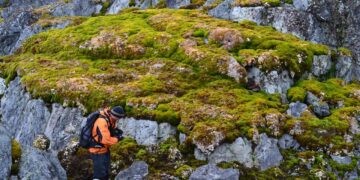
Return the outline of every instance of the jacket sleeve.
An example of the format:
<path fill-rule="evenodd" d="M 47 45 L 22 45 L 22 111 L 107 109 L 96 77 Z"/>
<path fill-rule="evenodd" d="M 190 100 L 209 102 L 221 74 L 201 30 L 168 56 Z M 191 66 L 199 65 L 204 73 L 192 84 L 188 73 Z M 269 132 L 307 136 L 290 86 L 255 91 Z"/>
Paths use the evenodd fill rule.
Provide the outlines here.
<path fill-rule="evenodd" d="M 118 141 L 118 139 L 114 137 L 111 137 L 109 129 L 108 124 L 105 119 L 101 118 L 99 118 L 96 123 L 97 123 L 97 127 L 96 132 L 97 130 L 98 137 L 101 141 L 100 143 L 104 145 L 106 146 L 104 147 L 109 147 L 117 143 Z"/>

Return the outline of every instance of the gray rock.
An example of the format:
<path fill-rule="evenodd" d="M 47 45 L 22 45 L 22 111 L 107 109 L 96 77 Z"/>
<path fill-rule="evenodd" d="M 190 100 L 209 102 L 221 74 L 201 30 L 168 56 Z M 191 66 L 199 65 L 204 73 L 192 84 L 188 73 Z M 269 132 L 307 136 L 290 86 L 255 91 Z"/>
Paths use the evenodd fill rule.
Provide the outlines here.
<path fill-rule="evenodd" d="M 82 111 L 78 108 L 74 108 L 64 107 L 60 104 L 54 103 L 52 106 L 52 111 L 45 129 L 44 134 L 50 139 L 51 143 L 50 148 L 53 150 L 59 150 L 65 148 L 68 143 L 72 141 L 72 139 L 79 136 L 82 122 L 86 122 L 86 118 L 82 116 Z"/>
<path fill-rule="evenodd" d="M 252 143 L 245 138 L 238 137 L 232 144 L 226 144 L 228 143 L 223 144 L 218 147 L 217 147 L 213 153 L 209 155 L 208 161 L 211 163 L 227 162 L 236 161 L 244 165 L 249 168 L 253 167 L 254 163 L 252 157 Z"/>
<path fill-rule="evenodd" d="M 345 164 L 347 165 L 351 164 L 352 160 L 351 157 L 347 156 L 343 156 L 331 155 L 331 158 L 335 161 L 340 164 Z"/>
<path fill-rule="evenodd" d="M 208 11 L 209 15 L 219 18 L 224 19 L 230 19 L 230 14 L 232 7 L 231 3 L 232 4 L 234 0 L 225 0 L 216 7 Z"/>
<path fill-rule="evenodd" d="M 0 165 L 0 177 L 9 177 L 11 169 L 12 162 L 11 155 L 11 139 L 5 128 L 0 125 Z"/>
<path fill-rule="evenodd" d="M 31 100 L 30 94 L 26 93 L 22 87 L 20 82 L 20 78 L 16 78 L 14 81 L 10 82 L 9 87 L 6 91 L 1 101 L 1 113 L 3 117 L 3 121 L 4 125 L 15 138 L 23 145 L 31 145 L 34 139 L 36 134 L 40 134 L 44 132 L 50 114 L 45 104 L 42 100 Z"/>
<path fill-rule="evenodd" d="M 293 138 L 293 136 L 286 134 L 285 134 L 279 139 L 278 144 L 281 149 L 294 149 L 296 150 L 300 148 L 300 144 Z"/>
<path fill-rule="evenodd" d="M 124 131 L 124 136 L 129 136 L 133 138 L 137 141 L 138 144 L 143 145 L 147 145 L 147 146 L 159 144 L 157 143 L 164 141 L 170 137 L 175 135 L 176 133 L 176 128 L 167 123 L 161 123 L 160 126 L 157 122 L 148 120 L 137 120 L 133 118 L 125 118 L 118 121 L 118 127 Z"/>
<path fill-rule="evenodd" d="M 310 92 L 307 92 L 306 102 L 311 105 L 313 106 L 313 110 L 316 115 L 320 118 L 321 118 L 331 115 L 329 105 L 325 102 L 320 101 L 320 99 Z"/>
<path fill-rule="evenodd" d="M 235 21 L 240 22 L 245 20 L 249 20 L 257 23 L 258 24 L 264 24 L 264 19 L 266 19 L 266 11 L 265 7 L 235 7 L 231 9 L 230 15 L 230 19 Z"/>
<path fill-rule="evenodd" d="M 66 173 L 64 169 L 62 167 L 56 156 L 53 154 L 40 151 L 31 147 L 27 147 L 23 148 L 23 153 L 21 158 L 19 174 L 20 179 L 35 179 L 44 180 L 51 179 L 58 180 L 67 179 Z"/>
<path fill-rule="evenodd" d="M 129 4 L 130 0 L 115 0 L 112 4 L 108 10 L 107 14 L 115 14 L 119 13 L 122 9 L 130 7 L 129 6 Z"/>
<path fill-rule="evenodd" d="M 180 144 L 183 144 L 185 142 L 186 138 L 186 134 L 180 133 L 179 134 L 179 140 Z"/>
<path fill-rule="evenodd" d="M 286 70 L 280 73 L 277 71 L 272 71 L 267 74 L 264 73 L 260 71 L 261 70 L 255 67 L 252 67 L 248 72 L 248 81 L 252 81 L 261 88 L 261 89 L 270 94 L 278 93 L 281 94 L 286 95 L 288 89 L 292 86 L 293 82 L 293 81 Z"/>
<path fill-rule="evenodd" d="M 199 160 L 203 160 L 203 161 L 207 160 L 207 155 L 206 155 L 203 153 L 202 153 L 200 149 L 196 148 L 195 147 L 194 152 L 195 159 Z"/>
<path fill-rule="evenodd" d="M 148 165 L 143 161 L 135 161 L 129 168 L 122 171 L 115 177 L 115 180 L 141 180 L 145 179 L 149 172 L 148 171 Z"/>
<path fill-rule="evenodd" d="M 0 78 L 0 96 L 4 94 L 6 90 L 5 80 L 2 78 Z"/>
<path fill-rule="evenodd" d="M 158 137 L 158 141 L 161 142 L 166 140 L 171 137 L 176 135 L 176 128 L 168 123 L 160 123 L 158 128 L 159 132 Z"/>
<path fill-rule="evenodd" d="M 255 149 L 254 153 L 255 159 L 255 165 L 259 167 L 261 171 L 263 171 L 267 169 L 272 167 L 279 166 L 283 158 L 277 146 L 277 144 L 278 140 L 272 138 L 268 138 L 268 136 L 264 133 L 260 134 L 260 138 L 259 143 Z"/>
<path fill-rule="evenodd" d="M 306 11 L 309 9 L 312 2 L 312 0 L 293 0 L 293 4 L 295 8 L 299 10 Z"/>
<path fill-rule="evenodd" d="M 101 8 L 101 5 L 97 4 L 97 2 L 93 0 L 72 0 L 67 3 L 65 3 L 59 2 L 53 5 L 54 6 L 51 11 L 51 14 L 54 16 L 90 16 L 94 14 L 98 14 Z"/>
<path fill-rule="evenodd" d="M 209 165 L 205 165 L 198 168 L 192 173 L 189 179 L 192 180 L 210 180 L 208 179 L 217 180 L 238 180 L 239 178 L 239 170 L 230 168 L 228 169 L 222 169 L 218 168 L 215 164 L 207 164 Z"/>
<path fill-rule="evenodd" d="M 166 0 L 167 7 L 169 8 L 178 9 L 183 6 L 189 5 L 192 2 L 189 0 Z"/>
<path fill-rule="evenodd" d="M 339 56 L 337 60 L 336 67 L 336 77 L 344 79 L 346 82 L 350 82 L 352 79 L 352 67 L 353 63 L 352 61 L 352 57 L 346 56 Z"/>
<path fill-rule="evenodd" d="M 290 103 L 289 105 L 289 109 L 287 110 L 287 114 L 292 116 L 293 117 L 300 117 L 303 112 L 307 110 L 307 105 L 298 101 L 294 103 Z"/>
<path fill-rule="evenodd" d="M 50 141 L 45 135 L 41 134 L 37 135 L 33 143 L 33 147 L 37 148 L 41 150 L 45 150 L 44 151 L 48 150 L 48 149 L 50 145 Z"/>
<path fill-rule="evenodd" d="M 325 75 L 331 68 L 331 57 L 328 55 L 321 55 L 319 56 L 314 56 L 313 60 L 312 73 L 313 75 L 318 77 L 322 75 Z"/>
<path fill-rule="evenodd" d="M 355 180 L 359 178 L 356 168 L 355 170 L 350 172 L 346 172 L 344 175 L 344 179 L 351 180 Z"/>

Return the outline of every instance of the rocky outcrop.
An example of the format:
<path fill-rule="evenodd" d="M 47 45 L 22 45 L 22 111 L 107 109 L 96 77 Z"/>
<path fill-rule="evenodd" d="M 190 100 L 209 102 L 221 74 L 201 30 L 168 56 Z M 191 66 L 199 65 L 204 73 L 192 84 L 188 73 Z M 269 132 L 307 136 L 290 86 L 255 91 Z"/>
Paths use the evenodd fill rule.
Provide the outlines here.
<path fill-rule="evenodd" d="M 167 123 L 163 123 L 159 124 L 158 123 L 154 121 L 142 120 L 137 120 L 133 118 L 125 118 L 118 121 L 118 127 L 123 130 L 124 134 L 124 136 L 129 136 L 133 138 L 137 141 L 138 144 L 143 145 L 156 145 L 156 144 L 165 140 L 169 137 L 176 134 L 176 128 Z"/>
<path fill-rule="evenodd" d="M 288 72 L 288 71 L 285 70 L 281 72 L 276 71 L 272 71 L 268 73 L 264 73 L 259 69 L 255 67 L 253 67 L 248 70 L 248 76 L 247 74 L 248 82 L 252 82 L 255 84 L 252 86 L 260 87 L 260 89 L 270 94 L 278 93 L 283 95 L 285 98 L 288 89 L 293 85 L 293 80 L 290 76 Z"/>
<path fill-rule="evenodd" d="M 149 172 L 148 169 L 148 165 L 143 161 L 135 161 L 129 168 L 122 171 L 115 177 L 115 180 L 131 180 L 129 179 L 136 180 L 141 180 L 145 179 Z"/>
<path fill-rule="evenodd" d="M 329 55 L 321 55 L 319 56 L 314 56 L 313 60 L 312 73 L 314 76 L 318 77 L 322 75 L 325 75 L 331 68 L 331 63 L 332 65 L 331 58 Z"/>
<path fill-rule="evenodd" d="M 283 158 L 277 146 L 278 139 L 268 138 L 267 134 L 261 134 L 260 136 L 259 145 L 255 148 L 254 153 L 255 159 L 255 163 L 260 169 L 261 170 L 265 170 L 272 167 L 279 166 Z"/>
<path fill-rule="evenodd" d="M 347 156 L 343 156 L 331 155 L 332 160 L 333 160 L 340 164 L 344 164 L 349 165 L 352 161 L 351 157 Z"/>
<path fill-rule="evenodd" d="M 208 161 L 211 163 L 227 162 L 236 161 L 244 165 L 249 168 L 253 167 L 254 163 L 252 157 L 252 143 L 245 138 L 238 137 L 232 144 L 226 144 L 228 143 L 223 144 L 215 149 L 215 151 L 208 157 Z"/>
<path fill-rule="evenodd" d="M 56 179 L 58 180 L 67 179 L 66 173 L 64 169 L 62 168 L 58 159 L 53 154 L 40 151 L 31 147 L 25 147 L 25 149 L 22 155 L 20 166 L 19 177 L 22 179 Z"/>
<path fill-rule="evenodd" d="M 350 56 L 344 56 L 342 55 L 338 57 L 336 65 L 336 77 L 344 79 L 346 82 L 350 82 L 353 78 L 352 77 L 352 57 Z"/>
<path fill-rule="evenodd" d="M 205 165 L 198 168 L 192 173 L 189 179 L 192 180 L 207 180 L 211 179 L 222 180 L 238 180 L 239 178 L 239 170 L 230 168 L 231 169 L 222 169 L 218 168 L 215 164 L 207 164 L 209 165 Z"/>
<path fill-rule="evenodd" d="M 11 154 L 11 139 L 6 129 L 0 126 L 0 166 L 0 177 L 8 177 L 10 174 L 11 167 L 12 163 Z"/>

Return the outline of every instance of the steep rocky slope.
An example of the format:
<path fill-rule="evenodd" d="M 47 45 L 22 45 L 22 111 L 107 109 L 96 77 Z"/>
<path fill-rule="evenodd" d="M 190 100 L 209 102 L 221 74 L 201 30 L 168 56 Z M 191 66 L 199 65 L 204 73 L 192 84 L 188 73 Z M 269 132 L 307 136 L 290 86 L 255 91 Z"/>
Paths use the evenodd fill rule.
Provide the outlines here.
<path fill-rule="evenodd" d="M 91 177 L 91 164 L 84 149 L 77 150 L 75 146 L 80 127 L 86 114 L 106 105 L 124 105 L 130 118 L 123 119 L 118 124 L 129 138 L 112 148 L 112 176 L 116 176 L 120 170 L 130 166 L 134 160 L 144 160 L 149 166 L 137 162 L 117 177 L 132 177 L 135 169 L 139 168 L 149 179 L 197 178 L 210 170 L 229 178 L 294 178 L 334 178 L 339 177 L 349 179 L 357 177 L 359 149 L 360 92 L 356 45 L 348 45 L 341 39 L 346 39 L 346 33 L 334 32 L 327 21 L 314 21 L 312 25 L 304 24 L 312 21 L 295 21 L 302 15 L 313 16 L 326 13 L 315 11 L 319 2 L 294 1 L 294 6 L 279 1 L 199 2 L 113 1 L 73 1 L 61 2 L 39 1 L 19 3 L 10 1 L 3 13 L 5 18 L 2 29 L 4 33 L 4 54 L 15 53 L 2 58 L 1 68 L 4 79 L 0 89 L 3 94 L 1 106 L 2 122 L 0 132 L 1 160 L 12 163 L 1 164 L 1 174 L 5 176 L 16 175 L 22 178 L 38 179 L 45 178 L 58 179 Z M 234 22 L 213 18 L 197 10 L 181 10 L 155 9 L 142 11 L 134 9 L 123 10 L 121 14 L 88 18 L 82 17 L 52 17 L 67 15 L 113 14 L 128 6 L 147 8 L 154 5 L 158 7 L 187 8 L 203 7 L 213 16 L 240 21 L 239 17 L 252 20 L 260 24 L 273 26 L 277 29 L 308 40 L 325 43 L 329 46 L 304 41 L 292 35 L 278 32 L 273 27 L 259 26 L 250 21 Z M 336 19 L 336 28 L 357 29 L 356 25 L 343 21 Z M 210 162 L 231 170 L 222 171 L 213 166 L 201 166 Z M 16 22 L 28 11 L 27 23 Z M 328 6 L 329 12 L 338 11 L 330 8 L 341 6 L 335 2 Z M 45 30 L 49 30 L 29 38 L 23 43 L 29 36 Z M 310 28 L 306 31 L 297 29 L 301 26 Z M 80 7 L 88 7 L 89 12 L 82 11 Z M 33 167 L 32 162 L 40 162 L 39 166 Z M 343 13 L 355 13 L 351 8 Z M 43 167 L 44 171 L 35 171 L 37 167 Z M 338 48 L 344 45 L 352 49 Z M 54 28 L 66 28 L 61 30 L 50 30 Z"/>

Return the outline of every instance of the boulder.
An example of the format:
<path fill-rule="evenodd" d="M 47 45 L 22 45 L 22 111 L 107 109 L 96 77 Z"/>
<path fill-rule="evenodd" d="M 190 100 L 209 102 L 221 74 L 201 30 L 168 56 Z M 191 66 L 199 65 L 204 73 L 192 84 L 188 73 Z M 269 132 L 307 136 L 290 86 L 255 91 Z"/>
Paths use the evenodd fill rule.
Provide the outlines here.
<path fill-rule="evenodd" d="M 320 99 L 310 92 L 307 92 L 306 101 L 309 104 L 313 106 L 313 110 L 316 115 L 320 118 L 321 118 L 331 115 L 329 105 L 325 102 L 320 101 Z"/>
<path fill-rule="evenodd" d="M 277 146 L 278 139 L 268 138 L 268 136 L 264 133 L 262 134 L 260 134 L 260 138 L 259 143 L 256 147 L 254 152 L 255 160 L 255 165 L 259 167 L 261 171 L 263 171 L 269 168 L 279 166 L 283 158 Z"/>
<path fill-rule="evenodd" d="M 148 171 L 148 165 L 143 161 L 135 161 L 130 167 L 120 172 L 115 178 L 115 180 L 141 180 L 145 179 L 149 172 Z"/>
<path fill-rule="evenodd" d="M 211 163 L 218 163 L 223 161 L 226 162 L 236 161 L 240 163 L 249 168 L 253 167 L 254 163 L 252 157 L 252 146 L 251 142 L 244 138 L 239 137 L 231 144 L 226 143 L 221 145 L 215 149 L 213 153 L 209 155 L 208 160 Z"/>
<path fill-rule="evenodd" d="M 5 80 L 2 78 L 0 78 L 0 96 L 4 94 L 6 90 Z"/>
<path fill-rule="evenodd" d="M 129 4 L 130 0 L 115 0 L 110 7 L 107 12 L 107 14 L 115 14 L 119 13 L 122 9 L 130 7 L 129 6 Z"/>
<path fill-rule="evenodd" d="M 307 110 L 307 105 L 298 101 L 294 103 L 290 103 L 289 105 L 289 109 L 286 111 L 288 115 L 292 116 L 293 117 L 300 117 L 303 112 Z"/>
<path fill-rule="evenodd" d="M 222 169 L 218 168 L 215 164 L 207 164 L 209 165 L 205 165 L 198 168 L 192 173 L 189 179 L 192 180 L 211 180 L 209 179 L 218 180 L 238 180 L 239 178 L 239 170 L 230 168 L 228 169 Z"/>

